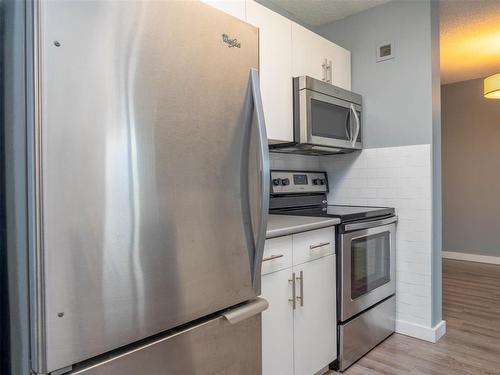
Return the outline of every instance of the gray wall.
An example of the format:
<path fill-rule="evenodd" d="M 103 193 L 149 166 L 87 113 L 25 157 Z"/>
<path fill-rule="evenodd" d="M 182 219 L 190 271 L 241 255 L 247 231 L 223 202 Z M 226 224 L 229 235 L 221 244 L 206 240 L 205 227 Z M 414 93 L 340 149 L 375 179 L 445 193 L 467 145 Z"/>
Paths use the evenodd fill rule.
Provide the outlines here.
<path fill-rule="evenodd" d="M 373 148 L 425 144 L 432 144 L 432 278 L 432 325 L 439 323 L 442 318 L 442 285 L 441 252 L 442 248 L 441 145 L 439 49 L 439 5 L 437 1 L 424 0 L 420 1 L 392 1 L 338 21 L 319 27 L 314 30 L 328 39 L 352 51 L 352 90 L 363 95 L 363 102 L 365 130 L 364 143 L 366 148 Z M 376 50 L 378 43 L 393 42 L 395 58 L 376 63 Z"/>
<path fill-rule="evenodd" d="M 442 86 L 442 148 L 443 170 L 443 247 L 445 251 L 459 252 L 500 257 L 500 101 L 484 99 L 483 94 L 483 79 L 476 79 Z"/>
<path fill-rule="evenodd" d="M 430 1 L 394 1 L 370 9 L 338 21 L 319 27 L 315 31 L 334 42 L 352 51 L 352 90 L 363 95 L 364 118 L 366 126 L 364 142 L 366 147 L 372 148 L 419 144 L 430 144 L 432 139 L 431 50 L 431 20 Z M 392 40 L 395 44 L 395 59 L 376 63 L 376 45 Z"/>

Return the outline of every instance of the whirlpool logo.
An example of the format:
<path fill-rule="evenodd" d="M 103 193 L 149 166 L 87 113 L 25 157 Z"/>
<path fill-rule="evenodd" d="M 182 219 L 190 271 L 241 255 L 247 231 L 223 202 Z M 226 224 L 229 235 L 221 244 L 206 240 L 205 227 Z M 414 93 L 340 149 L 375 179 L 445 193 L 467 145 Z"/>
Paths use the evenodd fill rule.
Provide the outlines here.
<path fill-rule="evenodd" d="M 236 38 L 232 39 L 226 34 L 222 34 L 222 39 L 224 43 L 228 45 L 229 48 L 241 48 L 241 44 Z"/>

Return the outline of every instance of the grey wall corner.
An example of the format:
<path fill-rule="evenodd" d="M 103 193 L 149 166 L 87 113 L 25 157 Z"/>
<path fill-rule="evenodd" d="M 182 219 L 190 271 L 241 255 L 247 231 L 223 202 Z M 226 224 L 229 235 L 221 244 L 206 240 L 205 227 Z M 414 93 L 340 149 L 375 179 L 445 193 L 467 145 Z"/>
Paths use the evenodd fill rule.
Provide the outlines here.
<path fill-rule="evenodd" d="M 432 73 L 431 77 L 432 91 L 432 295 L 432 325 L 433 327 L 440 323 L 442 319 L 442 190 L 441 147 L 441 98 L 440 65 L 439 8 L 439 0 L 431 0 L 430 16 L 431 26 L 431 65 Z"/>

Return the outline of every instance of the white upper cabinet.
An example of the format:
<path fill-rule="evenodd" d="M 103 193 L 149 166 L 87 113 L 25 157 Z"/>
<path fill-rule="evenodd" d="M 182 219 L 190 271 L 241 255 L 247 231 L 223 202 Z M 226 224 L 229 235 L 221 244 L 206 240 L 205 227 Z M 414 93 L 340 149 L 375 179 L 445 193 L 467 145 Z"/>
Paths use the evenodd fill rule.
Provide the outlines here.
<path fill-rule="evenodd" d="M 307 75 L 316 79 L 330 83 L 348 90 L 351 90 L 351 70 L 350 66 L 351 55 L 349 51 L 333 43 L 313 32 L 293 22 L 292 27 L 292 68 L 293 76 Z"/>
<path fill-rule="evenodd" d="M 293 142 L 293 101 L 292 78 L 298 76 L 305 75 L 334 84 L 347 90 L 351 90 L 351 55 L 349 51 L 336 45 L 328 40 L 276 13 L 253 0 L 201 0 L 216 8 L 253 25 L 259 29 L 259 67 L 260 81 L 265 120 L 268 140 L 270 144 L 288 142 Z"/>
<path fill-rule="evenodd" d="M 293 119 L 292 111 L 293 107 L 292 92 L 292 55 L 291 34 L 292 22 L 288 19 L 251 0 L 247 0 L 247 22 L 259 28 L 260 81 L 267 135 L 270 143 L 293 141 Z"/>
<path fill-rule="evenodd" d="M 343 88 L 347 90 L 351 90 L 351 52 L 333 43 L 329 42 L 329 47 L 327 51 L 327 59 L 330 63 L 329 73 L 330 75 L 331 83 L 336 86 Z"/>
<path fill-rule="evenodd" d="M 245 0 L 201 0 L 201 1 L 210 5 L 241 20 L 246 21 L 246 13 Z"/>

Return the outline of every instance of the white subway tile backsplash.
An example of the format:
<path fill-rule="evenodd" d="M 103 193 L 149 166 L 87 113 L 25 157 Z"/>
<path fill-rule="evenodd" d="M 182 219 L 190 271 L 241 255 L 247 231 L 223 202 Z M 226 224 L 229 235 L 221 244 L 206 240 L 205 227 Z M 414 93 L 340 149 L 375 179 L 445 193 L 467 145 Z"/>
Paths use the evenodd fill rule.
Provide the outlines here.
<path fill-rule="evenodd" d="M 431 172 L 431 145 L 410 146 L 373 149 L 365 149 L 358 153 L 320 157 L 320 169 L 328 171 L 330 190 L 328 201 L 336 204 L 386 206 L 394 207 L 399 218 L 397 230 L 396 278 L 397 298 L 397 319 L 417 324 L 430 326 L 431 322 L 431 274 L 432 236 L 431 227 L 432 213 Z"/>
<path fill-rule="evenodd" d="M 290 154 L 271 152 L 269 153 L 270 161 L 270 165 L 271 169 L 296 170 L 319 170 L 320 168 L 319 158 L 315 156 L 311 156 Z"/>

